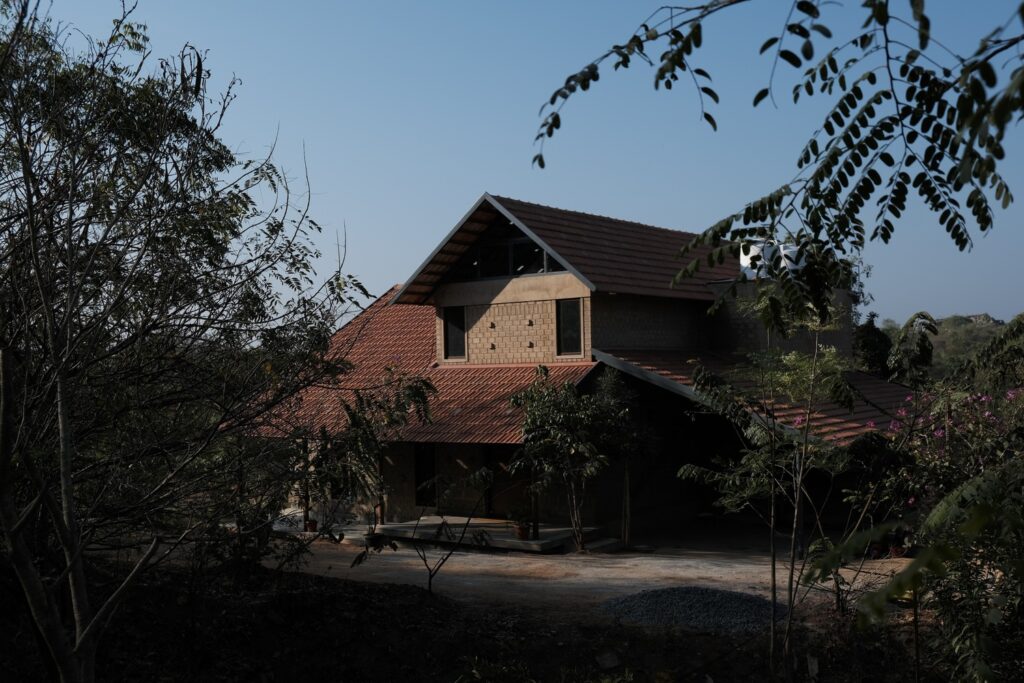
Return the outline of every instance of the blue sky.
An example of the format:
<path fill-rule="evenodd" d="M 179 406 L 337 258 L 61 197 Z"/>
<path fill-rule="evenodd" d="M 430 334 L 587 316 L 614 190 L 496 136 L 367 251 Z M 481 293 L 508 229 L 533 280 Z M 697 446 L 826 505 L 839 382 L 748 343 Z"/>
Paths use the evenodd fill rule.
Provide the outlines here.
<path fill-rule="evenodd" d="M 594 89 L 565 107 L 563 129 L 548 146 L 546 170 L 530 167 L 538 109 L 555 87 L 612 43 L 622 42 L 658 3 L 605 0 L 546 2 L 273 2 L 140 0 L 135 19 L 149 25 L 154 56 L 174 54 L 186 41 L 206 51 L 215 87 L 236 75 L 242 82 L 222 133 L 224 140 L 244 157 L 261 156 L 277 138 L 276 160 L 295 180 L 303 176 L 303 149 L 309 171 L 314 216 L 326 228 L 319 244 L 332 263 L 336 239 L 347 225 L 347 269 L 377 293 L 407 277 L 484 190 L 560 207 L 697 231 L 791 178 L 806 135 L 822 122 L 824 99 L 794 106 L 785 94 L 793 82 L 793 69 L 782 70 L 780 107 L 750 107 L 753 94 L 766 83 L 771 62 L 756 53 L 764 39 L 781 29 L 786 3 L 768 0 L 732 11 L 706 24 L 700 65 L 710 71 L 723 103 L 712 110 L 720 127 L 716 134 L 699 121 L 699 108 L 691 89 L 654 92 L 651 71 L 640 67 L 614 75 L 609 69 Z M 870 244 L 865 257 L 874 272 L 866 285 L 876 299 L 869 308 L 901 321 L 918 309 L 939 316 L 986 311 L 1005 319 L 1023 310 L 1019 259 L 1024 252 L 1024 148 L 1019 131 L 1011 131 L 1003 173 L 1020 200 L 999 215 L 993 235 L 976 237 L 974 251 L 962 254 L 924 212 L 909 212 L 889 245 Z M 928 3 L 934 33 L 959 51 L 970 52 L 977 38 L 1011 14 L 1017 2 L 993 0 L 978 5 L 948 0 Z M 95 35 L 107 30 L 121 4 L 105 0 L 84 3 L 54 0 L 51 15 Z M 828 11 L 839 34 L 845 16 L 860 21 L 859 1 L 851 0 Z"/>

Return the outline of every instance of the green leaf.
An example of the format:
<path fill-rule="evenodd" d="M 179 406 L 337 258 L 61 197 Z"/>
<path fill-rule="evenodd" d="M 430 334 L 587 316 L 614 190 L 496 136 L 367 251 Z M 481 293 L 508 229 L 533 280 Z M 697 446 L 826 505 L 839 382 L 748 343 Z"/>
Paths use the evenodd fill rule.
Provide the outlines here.
<path fill-rule="evenodd" d="M 787 31 L 802 38 L 809 38 L 810 34 L 807 28 L 800 24 L 789 24 L 787 27 Z"/>
<path fill-rule="evenodd" d="M 756 106 L 769 95 L 769 88 L 763 88 L 756 94 L 753 100 L 753 106 L 757 107 Z"/>
<path fill-rule="evenodd" d="M 707 112 L 704 112 L 703 116 L 715 131 L 717 131 L 717 124 L 715 120 L 711 114 Z"/>
<path fill-rule="evenodd" d="M 715 102 L 716 104 L 719 103 L 719 97 L 716 92 L 707 86 L 704 86 L 700 88 L 702 92 Z"/>
<path fill-rule="evenodd" d="M 779 41 L 779 37 L 771 37 L 764 42 L 759 51 L 759 54 L 763 54 L 765 52 Z"/>
<path fill-rule="evenodd" d="M 886 2 L 875 2 L 872 8 L 872 15 L 876 22 L 881 26 L 885 26 L 888 22 L 889 18 L 888 11 L 888 7 Z"/>
<path fill-rule="evenodd" d="M 797 55 L 792 52 L 788 50 L 780 50 L 779 57 L 791 65 L 796 68 L 800 67 L 802 63 L 800 59 Z"/>
<path fill-rule="evenodd" d="M 816 5 L 808 0 L 801 0 L 796 3 L 796 9 L 813 18 L 818 18 L 820 15 L 820 11 Z"/>

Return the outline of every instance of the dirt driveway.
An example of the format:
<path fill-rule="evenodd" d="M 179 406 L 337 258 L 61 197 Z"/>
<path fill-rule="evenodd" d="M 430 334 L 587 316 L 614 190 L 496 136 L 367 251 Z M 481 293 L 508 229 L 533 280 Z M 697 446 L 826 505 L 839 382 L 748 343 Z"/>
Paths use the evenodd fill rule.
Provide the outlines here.
<path fill-rule="evenodd" d="M 455 553 L 434 580 L 434 591 L 447 597 L 474 602 L 510 602 L 544 608 L 571 609 L 575 607 L 588 609 L 609 598 L 649 589 L 683 585 L 701 585 L 764 595 L 768 590 L 769 558 L 765 553 L 737 550 L 664 547 L 653 553 L 535 555 L 513 552 L 506 553 L 469 551 Z M 312 557 L 305 572 L 357 581 L 412 584 L 426 587 L 427 572 L 412 547 L 400 547 L 397 553 L 387 550 L 355 568 L 349 568 L 360 548 L 353 545 L 321 542 L 314 545 Z M 432 557 L 437 557 L 441 551 L 431 550 Z"/>

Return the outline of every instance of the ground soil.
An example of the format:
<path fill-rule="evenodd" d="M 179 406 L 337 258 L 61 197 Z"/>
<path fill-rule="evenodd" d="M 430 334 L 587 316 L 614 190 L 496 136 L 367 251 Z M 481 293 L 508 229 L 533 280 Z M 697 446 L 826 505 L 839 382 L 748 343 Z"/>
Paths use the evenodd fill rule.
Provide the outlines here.
<path fill-rule="evenodd" d="M 101 680 L 289 681 L 302 680 L 361 681 L 727 681 L 764 680 L 766 671 L 767 635 L 732 636 L 620 624 L 595 609 L 609 597 L 670 585 L 703 585 L 763 594 L 767 590 L 765 556 L 756 549 L 664 545 L 654 554 L 528 556 L 516 553 L 458 553 L 435 579 L 435 594 L 425 591 L 426 573 L 412 549 L 383 552 L 357 568 L 349 568 L 358 547 L 318 542 L 302 574 L 261 570 L 240 585 L 228 577 L 209 576 L 199 583 L 183 568 L 162 568 L 147 576 L 116 615 L 102 644 L 98 673 Z M 852 619 L 836 619 L 819 599 L 796 637 L 799 678 L 808 679 L 808 669 L 818 669 L 817 681 L 909 680 L 911 660 L 903 636 L 891 630 L 867 633 L 851 629 Z M 0 613 L 0 627 L 8 635 L 0 649 L 0 668 L 7 680 L 39 680 L 47 677 L 34 634 L 9 572 L 0 572 L 4 608 Z"/>

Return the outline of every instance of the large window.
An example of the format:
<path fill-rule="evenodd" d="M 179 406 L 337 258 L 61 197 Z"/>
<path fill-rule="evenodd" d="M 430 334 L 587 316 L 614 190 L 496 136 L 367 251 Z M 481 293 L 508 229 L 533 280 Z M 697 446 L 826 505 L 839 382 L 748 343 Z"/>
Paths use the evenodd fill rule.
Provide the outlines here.
<path fill-rule="evenodd" d="M 445 276 L 445 282 L 459 282 L 480 279 L 514 277 L 524 275 L 565 271 L 565 267 L 514 226 L 497 224 L 489 227 L 455 264 L 451 268 Z"/>
<path fill-rule="evenodd" d="M 444 358 L 466 358 L 466 339 L 465 308 L 461 306 L 443 308 L 443 336 Z"/>
<path fill-rule="evenodd" d="M 581 299 L 566 299 L 556 301 L 557 335 L 557 355 L 580 355 L 582 351 L 582 338 Z"/>

